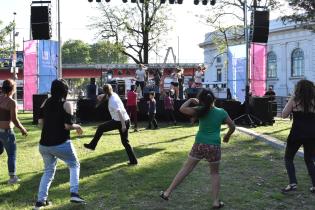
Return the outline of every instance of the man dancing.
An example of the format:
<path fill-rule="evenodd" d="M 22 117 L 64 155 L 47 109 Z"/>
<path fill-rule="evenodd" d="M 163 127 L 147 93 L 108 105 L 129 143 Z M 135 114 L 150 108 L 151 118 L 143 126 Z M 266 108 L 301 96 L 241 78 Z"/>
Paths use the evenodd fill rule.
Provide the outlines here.
<path fill-rule="evenodd" d="M 97 97 L 100 102 L 108 100 L 108 109 L 110 113 L 112 120 L 106 122 L 98 126 L 95 134 L 92 140 L 89 144 L 84 144 L 84 147 L 88 149 L 95 150 L 97 144 L 101 137 L 104 132 L 115 130 L 119 130 L 121 141 L 126 151 L 129 158 L 129 165 L 135 165 L 138 163 L 132 148 L 129 143 L 128 136 L 128 130 L 130 126 L 130 119 L 127 113 L 121 100 L 117 94 L 113 92 L 112 86 L 109 84 L 105 84 L 103 87 L 104 94 Z"/>

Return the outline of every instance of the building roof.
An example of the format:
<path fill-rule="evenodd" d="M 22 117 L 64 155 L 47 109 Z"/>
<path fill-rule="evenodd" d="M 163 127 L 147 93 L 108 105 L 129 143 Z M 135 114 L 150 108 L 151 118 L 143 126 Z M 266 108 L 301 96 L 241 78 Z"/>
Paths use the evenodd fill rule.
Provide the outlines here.
<path fill-rule="evenodd" d="M 282 20 L 278 19 L 273 19 L 275 20 L 271 20 L 269 24 L 269 33 L 273 33 L 290 30 L 294 30 L 298 28 L 303 28 L 303 26 L 297 23 L 293 22 L 285 22 L 285 24 Z M 211 31 L 213 32 L 206 33 L 204 42 L 201 43 L 200 42 L 199 47 L 204 48 L 205 46 L 213 44 L 212 40 L 215 33 L 215 31 Z M 312 22 L 311 25 L 315 25 L 315 22 Z M 305 30 L 307 30 L 306 28 Z"/>

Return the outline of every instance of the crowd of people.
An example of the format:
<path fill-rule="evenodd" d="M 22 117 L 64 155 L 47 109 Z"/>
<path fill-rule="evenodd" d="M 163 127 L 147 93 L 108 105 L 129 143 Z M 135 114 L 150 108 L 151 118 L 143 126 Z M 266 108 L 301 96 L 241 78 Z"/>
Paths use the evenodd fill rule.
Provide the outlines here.
<path fill-rule="evenodd" d="M 39 142 L 39 151 L 44 161 L 44 172 L 40 181 L 35 209 L 49 205 L 48 192 L 55 175 L 58 158 L 66 163 L 70 172 L 70 202 L 81 203 L 87 202 L 79 194 L 79 183 L 80 165 L 75 148 L 71 141 L 70 130 L 75 130 L 80 136 L 83 132 L 82 127 L 73 121 L 73 106 L 67 101 L 68 85 L 64 79 L 53 80 L 51 87 L 51 96 L 41 105 L 38 123 L 42 130 Z M 212 90 L 203 88 L 196 98 L 191 98 L 181 105 L 179 111 L 188 117 L 199 121 L 199 128 L 187 160 L 166 190 L 160 192 L 160 197 L 168 201 L 175 188 L 181 184 L 184 179 L 193 170 L 200 160 L 205 159 L 209 164 L 211 178 L 213 202 L 211 206 L 215 209 L 222 208 L 224 204 L 219 195 L 220 185 L 219 167 L 221 158 L 221 124 L 227 124 L 228 130 L 223 138 L 223 143 L 228 143 L 235 129 L 234 123 L 225 110 L 214 106 L 215 98 Z M 297 182 L 293 160 L 298 149 L 303 145 L 304 151 L 304 158 L 312 183 L 310 192 L 315 193 L 315 150 L 314 143 L 315 132 L 312 126 L 315 124 L 315 87 L 312 81 L 302 80 L 297 84 L 293 95 L 288 102 L 282 113 L 282 117 L 286 118 L 293 113 L 293 124 L 289 135 L 285 152 L 285 165 L 289 178 L 289 184 L 281 190 L 284 194 L 297 189 Z M 127 95 L 128 99 L 126 109 L 120 97 L 113 90 L 111 84 L 104 84 L 103 93 L 97 97 L 98 105 L 106 101 L 108 102 L 108 109 L 112 119 L 99 125 L 96 130 L 93 138 L 89 143 L 85 143 L 84 147 L 90 150 L 95 150 L 104 132 L 115 130 L 119 131 L 121 142 L 124 147 L 129 159 L 128 165 L 137 165 L 138 161 L 130 143 L 128 136 L 131 123 L 129 115 L 135 124 L 134 130 L 138 132 L 137 113 L 137 99 L 136 86 L 132 86 Z M 2 83 L 2 95 L 0 95 L 0 152 L 6 151 L 8 159 L 9 184 L 14 184 L 20 181 L 16 172 L 16 153 L 17 149 L 13 129 L 15 125 L 23 135 L 27 135 L 27 131 L 20 122 L 17 116 L 16 102 L 12 97 L 16 90 L 16 83 L 9 79 Z M 147 103 L 148 129 L 158 129 L 158 124 L 156 118 L 156 104 L 154 92 L 150 92 Z M 164 107 L 169 117 L 169 122 L 176 124 L 177 122 L 174 116 L 174 99 L 170 97 L 170 92 L 167 92 L 164 98 Z M 142 88 L 144 72 L 141 72 L 136 84 Z M 175 71 L 173 77 L 178 79 L 180 71 Z M 173 80 L 175 87 L 178 80 Z"/>

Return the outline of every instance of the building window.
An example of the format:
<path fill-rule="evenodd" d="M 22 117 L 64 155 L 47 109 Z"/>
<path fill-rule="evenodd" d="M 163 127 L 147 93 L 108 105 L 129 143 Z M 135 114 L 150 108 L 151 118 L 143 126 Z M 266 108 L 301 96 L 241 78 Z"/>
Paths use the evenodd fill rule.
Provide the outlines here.
<path fill-rule="evenodd" d="M 221 63 L 222 62 L 221 57 L 217 57 L 216 59 L 217 63 Z"/>
<path fill-rule="evenodd" d="M 222 79 L 222 69 L 217 69 L 217 81 L 221 81 Z"/>
<path fill-rule="evenodd" d="M 267 56 L 267 78 L 276 78 L 277 76 L 277 57 L 275 53 L 273 52 L 269 52 Z"/>
<path fill-rule="evenodd" d="M 304 53 L 302 49 L 298 48 L 292 52 L 291 63 L 291 76 L 293 77 L 297 77 L 304 76 Z"/>

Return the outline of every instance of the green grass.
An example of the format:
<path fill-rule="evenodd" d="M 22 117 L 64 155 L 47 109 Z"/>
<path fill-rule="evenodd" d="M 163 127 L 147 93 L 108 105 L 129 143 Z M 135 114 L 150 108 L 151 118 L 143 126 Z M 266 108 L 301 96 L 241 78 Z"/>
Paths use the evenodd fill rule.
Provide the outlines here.
<path fill-rule="evenodd" d="M 282 141 L 287 141 L 287 138 L 289 134 L 292 125 L 292 121 L 285 119 L 276 118 L 275 124 L 266 126 L 261 126 L 254 128 L 250 128 L 253 130 L 259 133 L 269 135 L 274 137 Z"/>
<path fill-rule="evenodd" d="M 95 125 L 84 125 L 85 135 L 79 138 L 73 133 L 73 141 L 77 150 L 81 165 L 80 194 L 87 200 L 88 204 L 84 206 L 69 204 L 69 176 L 68 171 L 64 164 L 59 162 L 55 178 L 50 189 L 49 198 L 55 203 L 48 209 L 97 210 L 187 210 L 205 210 L 211 207 L 209 167 L 204 160 L 198 165 L 194 171 L 174 193 L 168 203 L 158 197 L 159 191 L 165 189 L 171 181 L 186 159 L 192 145 L 197 128 L 187 124 L 167 127 L 162 124 L 159 130 L 144 130 L 138 133 L 130 133 L 130 140 L 139 159 L 139 165 L 134 167 L 126 166 L 127 158 L 119 139 L 118 132 L 112 132 L 105 134 L 94 153 L 83 148 L 83 143 L 88 142 L 94 133 Z M 291 195 L 285 196 L 279 193 L 279 189 L 285 186 L 288 182 L 283 162 L 283 153 L 240 133 L 236 133 L 231 140 L 230 144 L 223 145 L 221 171 L 222 180 L 221 198 L 226 202 L 226 209 L 314 209 L 315 203 L 315 196 L 309 193 L 310 182 L 302 159 L 296 158 L 297 175 L 299 182 L 299 190 Z M 0 156 L 0 210 L 17 209 L 31 209 L 36 199 L 38 187 L 43 167 L 42 159 L 38 151 L 39 130 L 31 124 L 31 115 L 27 114 L 20 115 L 29 131 L 29 135 L 26 139 L 17 134 L 18 153 L 17 162 L 17 172 L 22 180 L 20 184 L 12 186 L 6 185 L 7 177 L 6 154 Z"/>

